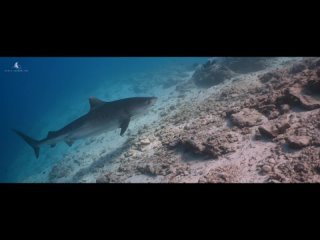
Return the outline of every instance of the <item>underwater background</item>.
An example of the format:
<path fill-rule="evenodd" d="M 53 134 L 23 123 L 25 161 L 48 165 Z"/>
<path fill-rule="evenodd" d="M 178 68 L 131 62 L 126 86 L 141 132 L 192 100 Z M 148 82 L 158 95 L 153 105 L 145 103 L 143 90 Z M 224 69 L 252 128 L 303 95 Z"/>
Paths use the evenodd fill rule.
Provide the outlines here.
<path fill-rule="evenodd" d="M 209 57 L 0 57 L 0 64 L 0 133 L 1 139 L 0 150 L 0 182 L 20 182 L 29 177 L 42 172 L 46 169 L 51 168 L 66 151 L 72 151 L 63 143 L 57 145 L 56 149 L 44 148 L 40 150 L 40 158 L 36 160 L 32 149 L 22 140 L 12 132 L 10 128 L 15 128 L 38 140 L 44 138 L 49 130 L 56 130 L 64 126 L 71 121 L 86 113 L 89 109 L 88 98 L 94 96 L 107 101 L 111 101 L 123 98 L 138 96 L 147 96 L 154 95 L 161 98 L 162 91 L 175 85 L 178 80 L 191 77 L 183 74 L 193 73 L 198 64 L 206 63 Z M 18 67 L 14 68 L 16 63 Z"/>
<path fill-rule="evenodd" d="M 7 183 L 276 183 L 320 182 L 320 57 L 209 57 L 0 57 L 0 182 Z M 91 96 L 108 102 L 131 97 L 157 97 L 156 101 L 140 101 L 134 104 L 135 110 L 145 110 L 141 115 L 131 117 L 127 128 L 122 137 L 120 128 L 77 140 L 72 144 L 62 141 L 53 146 L 41 145 L 39 159 L 35 155 L 34 150 L 11 129 L 16 129 L 36 140 L 44 139 L 50 131 L 56 131 L 89 112 Z M 104 113 L 113 106 L 107 104 Z"/>

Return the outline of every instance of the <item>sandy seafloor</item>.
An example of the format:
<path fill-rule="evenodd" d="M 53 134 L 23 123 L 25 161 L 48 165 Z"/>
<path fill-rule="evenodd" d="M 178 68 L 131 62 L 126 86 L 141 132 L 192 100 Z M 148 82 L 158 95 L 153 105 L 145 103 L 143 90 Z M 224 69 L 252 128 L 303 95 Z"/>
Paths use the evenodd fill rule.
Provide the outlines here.
<path fill-rule="evenodd" d="M 120 136 L 120 129 L 99 135 L 99 136 L 77 141 L 71 148 L 62 142 L 54 148 L 47 146 L 41 148 L 40 158 L 36 159 L 28 146 L 20 150 L 19 157 L 24 159 L 25 164 L 24 171 L 16 179 L 26 183 L 94 183 L 105 174 L 115 172 L 121 175 L 119 168 L 123 163 L 130 164 L 130 158 L 135 159 L 131 162 L 136 165 L 141 155 L 144 159 L 149 156 L 151 163 L 155 153 L 155 149 L 159 149 L 161 143 L 155 135 L 155 129 L 161 126 L 168 129 L 173 128 L 182 128 L 192 120 L 198 119 L 192 116 L 183 123 L 177 126 L 170 119 L 182 109 L 199 104 L 209 98 L 219 94 L 224 88 L 244 88 L 258 84 L 258 76 L 273 69 L 281 68 L 301 60 L 301 58 L 275 58 L 268 68 L 261 71 L 245 74 L 239 74 L 233 78 L 227 79 L 222 83 L 206 89 L 192 86 L 181 92 L 177 86 L 182 86 L 189 82 L 194 72 L 183 69 L 163 73 L 159 72 L 145 76 L 143 74 L 135 76 L 140 81 L 133 81 L 125 86 L 121 83 L 115 83 L 111 86 L 107 84 L 101 86 L 97 86 L 97 90 L 92 95 L 107 101 L 133 96 L 157 96 L 158 100 L 155 106 L 143 116 L 130 122 L 128 130 L 124 136 Z M 182 155 L 179 161 L 185 161 L 189 168 L 178 177 L 168 180 L 165 174 L 145 174 L 133 171 L 129 174 L 125 171 L 123 177 L 119 176 L 119 182 L 198 182 L 201 177 L 211 169 L 223 167 L 232 162 L 236 172 L 243 172 L 230 182 L 263 182 L 266 176 L 257 174 L 254 170 L 250 170 L 250 163 L 244 164 L 253 160 L 257 162 L 265 157 L 268 151 L 268 146 L 274 144 L 270 142 L 261 142 L 247 139 L 242 141 L 241 150 L 233 153 L 221 156 L 217 159 L 193 159 L 192 161 L 184 160 Z M 49 114 L 39 121 L 34 127 L 41 130 L 39 135 L 46 136 L 48 131 L 59 128 L 84 113 L 90 108 L 88 102 L 75 102 L 51 110 Z M 169 77 L 177 82 L 165 89 L 160 83 Z M 151 77 L 156 80 L 148 82 L 140 79 Z M 145 146 L 141 147 L 141 142 L 147 138 Z M 216 126 L 222 129 L 228 124 L 227 120 L 223 126 Z M 55 116 L 62 116 L 55 121 L 51 121 Z M 107 92 L 110 88 L 114 89 L 113 93 Z M 18 159 L 17 163 L 23 161 Z"/>

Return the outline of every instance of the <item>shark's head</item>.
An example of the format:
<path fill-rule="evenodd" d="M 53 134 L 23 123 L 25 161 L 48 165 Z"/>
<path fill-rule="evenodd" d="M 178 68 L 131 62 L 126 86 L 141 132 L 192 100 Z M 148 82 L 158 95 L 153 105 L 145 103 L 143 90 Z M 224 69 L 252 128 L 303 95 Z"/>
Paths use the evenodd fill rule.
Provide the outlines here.
<path fill-rule="evenodd" d="M 128 110 L 133 115 L 139 115 L 144 113 L 157 102 L 157 97 L 134 97 L 136 98 L 132 98 L 130 102 L 131 103 Z"/>

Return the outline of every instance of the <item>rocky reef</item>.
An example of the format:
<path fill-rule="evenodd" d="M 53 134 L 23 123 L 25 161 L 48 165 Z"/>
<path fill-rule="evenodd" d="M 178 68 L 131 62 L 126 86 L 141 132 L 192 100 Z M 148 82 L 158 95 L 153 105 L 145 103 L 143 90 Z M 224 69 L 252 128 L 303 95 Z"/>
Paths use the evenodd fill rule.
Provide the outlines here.
<path fill-rule="evenodd" d="M 234 182 L 320 182 L 320 58 L 307 58 L 270 64 L 270 60 L 262 58 L 245 61 L 238 59 L 228 59 L 224 65 L 220 62 L 209 62 L 194 73 L 192 80 L 204 85 L 216 84 L 217 88 L 196 94 L 190 90 L 190 98 L 167 110 L 158 122 L 134 137 L 132 146 L 121 155 L 117 169 L 104 173 L 97 179 L 97 183 L 114 182 L 193 182 L 204 183 L 219 182 L 223 183 Z M 187 82 L 185 91 L 188 92 L 193 86 Z M 237 79 L 227 79 L 237 74 Z M 241 66 L 248 64 L 248 68 Z M 256 63 L 252 66 L 251 61 Z"/>
<path fill-rule="evenodd" d="M 198 86 L 206 88 L 219 84 L 226 80 L 241 74 L 255 72 L 264 69 L 270 65 L 270 63 L 273 58 L 259 57 L 225 57 L 223 58 L 213 59 L 200 67 L 196 70 L 192 77 L 193 82 Z"/>
<path fill-rule="evenodd" d="M 320 182 L 320 58 L 260 58 L 229 57 L 209 60 L 207 63 L 193 67 L 193 72 L 177 72 L 163 76 L 153 75 L 147 76 L 150 80 L 150 86 L 143 85 L 137 76 L 131 81 L 135 82 L 133 91 L 137 93 L 144 92 L 152 85 L 153 89 L 161 90 L 158 105 L 144 118 L 132 123 L 123 138 L 119 138 L 119 131 L 87 140 L 74 149 L 47 171 L 46 182 L 144 183 L 288 183 Z"/>

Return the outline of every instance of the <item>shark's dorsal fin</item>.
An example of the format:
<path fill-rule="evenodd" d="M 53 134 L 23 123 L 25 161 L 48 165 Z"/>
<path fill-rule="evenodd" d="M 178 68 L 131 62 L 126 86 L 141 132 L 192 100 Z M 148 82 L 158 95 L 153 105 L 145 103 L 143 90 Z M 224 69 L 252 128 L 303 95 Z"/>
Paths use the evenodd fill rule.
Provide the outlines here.
<path fill-rule="evenodd" d="M 105 102 L 99 99 L 94 97 L 91 97 L 89 98 L 90 110 L 92 110 L 104 104 Z"/>

